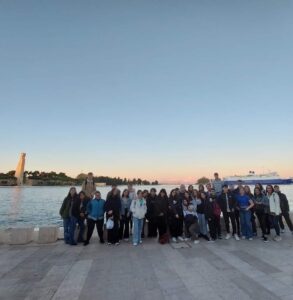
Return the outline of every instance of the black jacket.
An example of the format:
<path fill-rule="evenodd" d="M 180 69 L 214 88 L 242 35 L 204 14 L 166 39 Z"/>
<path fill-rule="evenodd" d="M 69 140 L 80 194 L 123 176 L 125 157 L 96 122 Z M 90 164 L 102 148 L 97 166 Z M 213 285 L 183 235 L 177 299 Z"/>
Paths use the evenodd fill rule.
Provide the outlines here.
<path fill-rule="evenodd" d="M 72 198 L 73 197 L 69 197 L 70 204 L 69 213 L 69 215 L 71 211 L 71 216 L 76 217 L 74 218 L 79 218 L 80 214 L 80 200 L 78 196 L 77 195 Z"/>
<path fill-rule="evenodd" d="M 280 192 L 278 192 L 278 193 L 280 200 L 280 206 L 282 213 L 286 213 L 290 211 L 288 200 L 285 194 L 284 194 Z"/>
<path fill-rule="evenodd" d="M 117 196 L 110 194 L 106 202 L 105 203 L 104 209 L 107 214 L 107 217 L 113 216 L 115 220 L 120 218 L 121 202 L 120 197 L 119 195 L 115 195 Z M 111 215 L 107 213 L 112 210 L 113 212 Z"/>
<path fill-rule="evenodd" d="M 183 215 L 182 201 L 177 197 L 175 198 L 169 198 L 168 203 L 169 203 L 169 207 L 170 217 L 176 217 L 174 216 L 178 214 L 181 218 Z"/>
<path fill-rule="evenodd" d="M 222 212 L 227 212 L 227 207 L 226 194 L 224 193 L 222 193 L 218 199 L 218 203 L 220 207 Z M 228 197 L 228 203 L 230 211 L 234 211 L 235 209 L 237 204 L 235 196 L 230 192 L 227 193 Z"/>

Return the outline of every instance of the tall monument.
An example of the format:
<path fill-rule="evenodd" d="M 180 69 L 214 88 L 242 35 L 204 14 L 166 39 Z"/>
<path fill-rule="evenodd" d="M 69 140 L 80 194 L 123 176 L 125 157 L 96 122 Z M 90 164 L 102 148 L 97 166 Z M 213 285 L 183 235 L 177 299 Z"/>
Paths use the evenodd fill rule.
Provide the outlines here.
<path fill-rule="evenodd" d="M 25 161 L 26 153 L 22 153 L 21 152 L 20 157 L 15 173 L 15 177 L 17 178 L 17 185 L 22 185 L 23 183 L 24 170 L 25 166 Z"/>

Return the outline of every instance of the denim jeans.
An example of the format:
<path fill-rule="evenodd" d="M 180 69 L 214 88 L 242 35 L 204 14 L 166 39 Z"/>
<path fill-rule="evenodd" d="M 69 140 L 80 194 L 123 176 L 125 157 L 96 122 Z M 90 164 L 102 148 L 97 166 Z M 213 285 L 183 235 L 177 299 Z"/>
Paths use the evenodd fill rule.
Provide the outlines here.
<path fill-rule="evenodd" d="M 270 215 L 270 219 L 271 223 L 273 226 L 276 232 L 276 235 L 279 236 L 280 236 L 279 218 L 279 215 Z"/>
<path fill-rule="evenodd" d="M 70 235 L 69 231 L 70 225 L 70 218 L 68 217 L 69 218 L 65 218 L 63 219 L 64 235 L 64 241 L 66 244 L 70 243 Z"/>
<path fill-rule="evenodd" d="M 202 214 L 198 213 L 198 218 L 199 228 L 199 232 L 203 235 L 207 235 L 207 222 L 204 214 Z"/>
<path fill-rule="evenodd" d="M 143 223 L 143 219 L 140 219 L 133 217 L 133 244 L 139 244 L 141 240 L 141 235 Z"/>
<path fill-rule="evenodd" d="M 74 238 L 76 227 L 77 222 L 77 218 L 76 218 L 72 216 L 70 217 L 69 234 L 69 243 L 72 244 L 76 244 L 76 242 Z"/>
<path fill-rule="evenodd" d="M 240 210 L 240 214 L 241 230 L 242 236 L 246 237 L 247 238 L 252 238 L 252 229 L 251 216 L 251 212 L 249 211 L 244 210 Z"/>

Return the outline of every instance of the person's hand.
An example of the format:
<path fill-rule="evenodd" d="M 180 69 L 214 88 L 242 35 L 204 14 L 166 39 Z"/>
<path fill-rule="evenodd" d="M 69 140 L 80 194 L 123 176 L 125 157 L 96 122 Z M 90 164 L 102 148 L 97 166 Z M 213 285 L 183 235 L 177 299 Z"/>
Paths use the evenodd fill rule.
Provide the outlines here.
<path fill-rule="evenodd" d="M 179 216 L 177 213 L 175 216 L 178 220 Z"/>

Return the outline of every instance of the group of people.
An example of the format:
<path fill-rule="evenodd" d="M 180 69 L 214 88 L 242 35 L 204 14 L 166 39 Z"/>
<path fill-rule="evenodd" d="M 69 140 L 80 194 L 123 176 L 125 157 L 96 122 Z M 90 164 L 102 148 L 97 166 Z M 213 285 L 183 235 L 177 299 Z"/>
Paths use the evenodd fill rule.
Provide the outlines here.
<path fill-rule="evenodd" d="M 289 229 L 293 234 L 293 227 L 289 213 L 289 205 L 286 195 L 281 192 L 279 186 L 267 185 L 265 190 L 261 184 L 256 184 L 253 191 L 246 185 L 239 181 L 237 187 L 226 185 L 219 177 L 218 173 L 214 174 L 215 179 L 206 185 L 200 184 L 196 190 L 192 184 L 186 189 L 185 185 L 175 188 L 168 195 L 165 189 L 161 189 L 157 194 L 156 188 L 136 191 L 131 184 L 121 193 L 117 186 L 113 186 L 106 199 L 102 199 L 101 194 L 97 189 L 91 172 L 82 185 L 82 189 L 78 194 L 75 187 L 71 187 L 67 196 L 64 200 L 60 209 L 60 214 L 63 219 L 64 229 L 64 242 L 73 246 L 82 243 L 88 245 L 92 236 L 95 226 L 98 233 L 100 243 L 104 243 L 104 230 L 107 230 L 107 244 L 119 245 L 122 240 L 128 241 L 132 233 L 132 242 L 134 246 L 141 244 L 144 237 L 146 221 L 147 225 L 147 236 L 151 238 L 157 238 L 162 245 L 170 241 L 175 242 L 192 240 L 196 245 L 201 238 L 209 242 L 214 242 L 218 239 L 222 239 L 221 214 L 224 221 L 226 233 L 225 240 L 234 237 L 236 241 L 243 239 L 252 240 L 257 234 L 256 218 L 258 219 L 261 231 L 261 237 L 266 243 L 272 229 L 276 232 L 273 240 L 281 241 L 281 234 L 284 230 L 283 217 L 287 224 Z M 85 225 L 87 225 L 86 237 L 84 237 Z M 76 234 L 77 224 L 79 229 L 77 239 Z"/>

